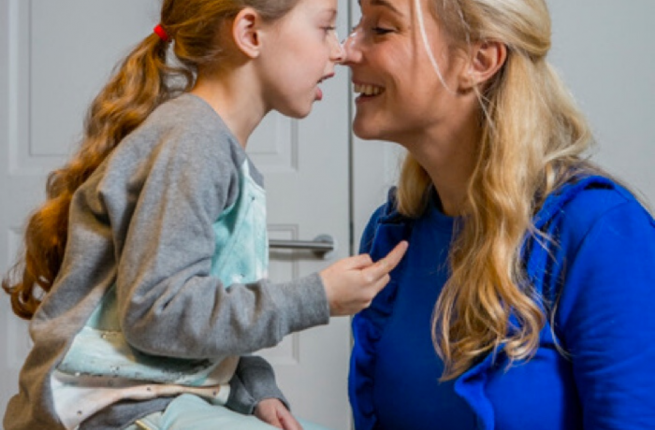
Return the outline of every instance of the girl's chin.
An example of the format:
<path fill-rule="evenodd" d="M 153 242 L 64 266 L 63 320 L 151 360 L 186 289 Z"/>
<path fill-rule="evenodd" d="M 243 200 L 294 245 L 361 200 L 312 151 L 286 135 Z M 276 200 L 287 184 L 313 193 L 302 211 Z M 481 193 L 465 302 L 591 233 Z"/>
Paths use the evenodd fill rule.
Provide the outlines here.
<path fill-rule="evenodd" d="M 302 119 L 306 117 L 310 114 L 313 107 L 313 102 L 302 106 L 298 105 L 299 106 L 288 107 L 284 110 L 280 109 L 275 109 L 280 113 L 285 116 L 296 119 Z"/>

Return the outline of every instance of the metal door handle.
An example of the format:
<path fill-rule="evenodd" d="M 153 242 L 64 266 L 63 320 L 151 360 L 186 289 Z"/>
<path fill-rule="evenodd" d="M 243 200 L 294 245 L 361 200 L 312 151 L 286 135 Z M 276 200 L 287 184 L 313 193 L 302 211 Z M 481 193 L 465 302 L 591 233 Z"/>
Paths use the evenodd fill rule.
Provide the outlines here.
<path fill-rule="evenodd" d="M 273 239 L 269 240 L 269 248 L 272 249 L 308 250 L 313 252 L 318 257 L 326 258 L 329 253 L 335 251 L 336 247 L 336 243 L 332 236 L 328 235 L 318 235 L 313 241 L 291 240 L 277 240 Z"/>

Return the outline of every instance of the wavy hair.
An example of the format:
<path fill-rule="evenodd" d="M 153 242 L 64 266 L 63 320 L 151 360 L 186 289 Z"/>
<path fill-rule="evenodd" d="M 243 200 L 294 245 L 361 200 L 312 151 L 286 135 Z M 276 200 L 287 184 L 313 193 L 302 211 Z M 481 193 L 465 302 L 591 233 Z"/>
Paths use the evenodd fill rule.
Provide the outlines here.
<path fill-rule="evenodd" d="M 173 43 L 169 43 L 152 33 L 135 47 L 117 68 L 109 81 L 92 102 L 85 120 L 84 133 L 80 147 L 66 165 L 50 173 L 46 185 L 46 201 L 29 216 L 24 235 L 24 250 L 18 261 L 2 280 L 2 288 L 10 295 L 13 310 L 20 318 L 31 319 L 41 303 L 42 296 L 50 290 L 58 274 L 66 248 L 70 203 L 74 193 L 112 152 L 128 134 L 138 127 L 159 104 L 193 88 L 199 69 L 216 67 L 226 54 L 225 43 L 219 37 L 221 25 L 234 17 L 243 7 L 251 7 L 258 11 L 264 20 L 274 20 L 284 16 L 299 0 L 163 0 L 160 22 Z"/>
<path fill-rule="evenodd" d="M 511 361 L 530 359 L 538 347 L 540 332 L 546 320 L 543 304 L 527 280 L 519 252 L 527 237 L 539 235 L 531 220 L 549 193 L 581 171 L 596 169 L 585 156 L 593 141 L 588 123 L 576 106 L 572 97 L 546 59 L 550 46 L 550 16 L 544 0 L 431 0 L 431 12 L 457 46 L 464 48 L 477 41 L 494 40 L 505 44 L 508 51 L 506 62 L 493 79 L 477 91 L 480 107 L 482 137 L 477 150 L 478 158 L 467 189 L 465 214 L 459 222 L 459 232 L 449 254 L 451 274 L 435 306 L 432 331 L 435 347 L 445 364 L 442 379 L 447 380 L 459 376 L 485 355 L 503 350 Z M 425 210 L 431 184 L 429 176 L 411 155 L 406 156 L 401 172 L 398 190 L 398 203 L 401 213 L 415 218 Z M 515 316 L 518 326 L 511 325 L 510 314 Z"/>

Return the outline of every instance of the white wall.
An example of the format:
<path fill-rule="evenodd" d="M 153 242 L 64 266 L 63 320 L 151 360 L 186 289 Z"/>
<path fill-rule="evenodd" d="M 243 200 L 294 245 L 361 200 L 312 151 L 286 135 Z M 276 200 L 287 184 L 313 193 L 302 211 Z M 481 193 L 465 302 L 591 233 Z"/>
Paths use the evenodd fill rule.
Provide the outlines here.
<path fill-rule="evenodd" d="M 652 52 L 655 41 L 655 0 L 548 0 L 552 18 L 552 48 L 549 59 L 561 75 L 590 121 L 598 143 L 593 159 L 643 194 L 644 199 L 655 208 L 655 83 L 655 56 Z M 396 144 L 362 141 L 353 137 L 354 171 L 354 234 L 357 242 L 370 213 L 385 200 L 385 190 L 396 180 Z M 352 2 L 353 16 L 359 17 L 358 2 Z"/>

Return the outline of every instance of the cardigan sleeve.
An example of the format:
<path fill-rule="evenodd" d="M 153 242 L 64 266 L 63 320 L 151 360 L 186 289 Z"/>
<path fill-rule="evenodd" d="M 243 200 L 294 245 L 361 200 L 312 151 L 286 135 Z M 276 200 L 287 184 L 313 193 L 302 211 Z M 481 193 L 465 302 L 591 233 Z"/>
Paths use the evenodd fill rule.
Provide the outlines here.
<path fill-rule="evenodd" d="M 556 314 L 556 329 L 565 349 L 569 353 L 582 408 L 585 429 L 617 429 L 626 430 L 652 428 L 655 417 L 655 224 L 649 214 L 633 199 L 612 208 L 596 219 L 575 249 L 568 252 L 566 274 Z"/>
<path fill-rule="evenodd" d="M 317 273 L 285 283 L 274 283 L 264 279 L 249 284 L 234 284 L 225 289 L 218 277 L 211 275 L 211 265 L 216 246 L 213 224 L 228 204 L 228 197 L 237 180 L 237 171 L 227 139 L 204 132 L 168 135 L 153 154 L 144 174 L 145 178 L 137 195 L 118 265 L 116 288 L 122 329 L 128 342 L 137 349 L 152 355 L 190 359 L 200 359 L 247 354 L 262 348 L 277 345 L 287 333 L 329 322 L 329 310 L 322 283 Z M 119 200 L 124 192 L 108 187 L 113 193 L 105 193 L 105 201 Z"/>
<path fill-rule="evenodd" d="M 234 375 L 230 381 L 230 394 L 226 406 L 231 409 L 244 414 L 253 414 L 260 401 L 270 398 L 278 398 L 290 411 L 290 405 L 282 392 L 277 385 L 274 370 L 270 364 L 263 358 L 259 356 L 250 355 L 240 357 L 239 364 Z"/>

